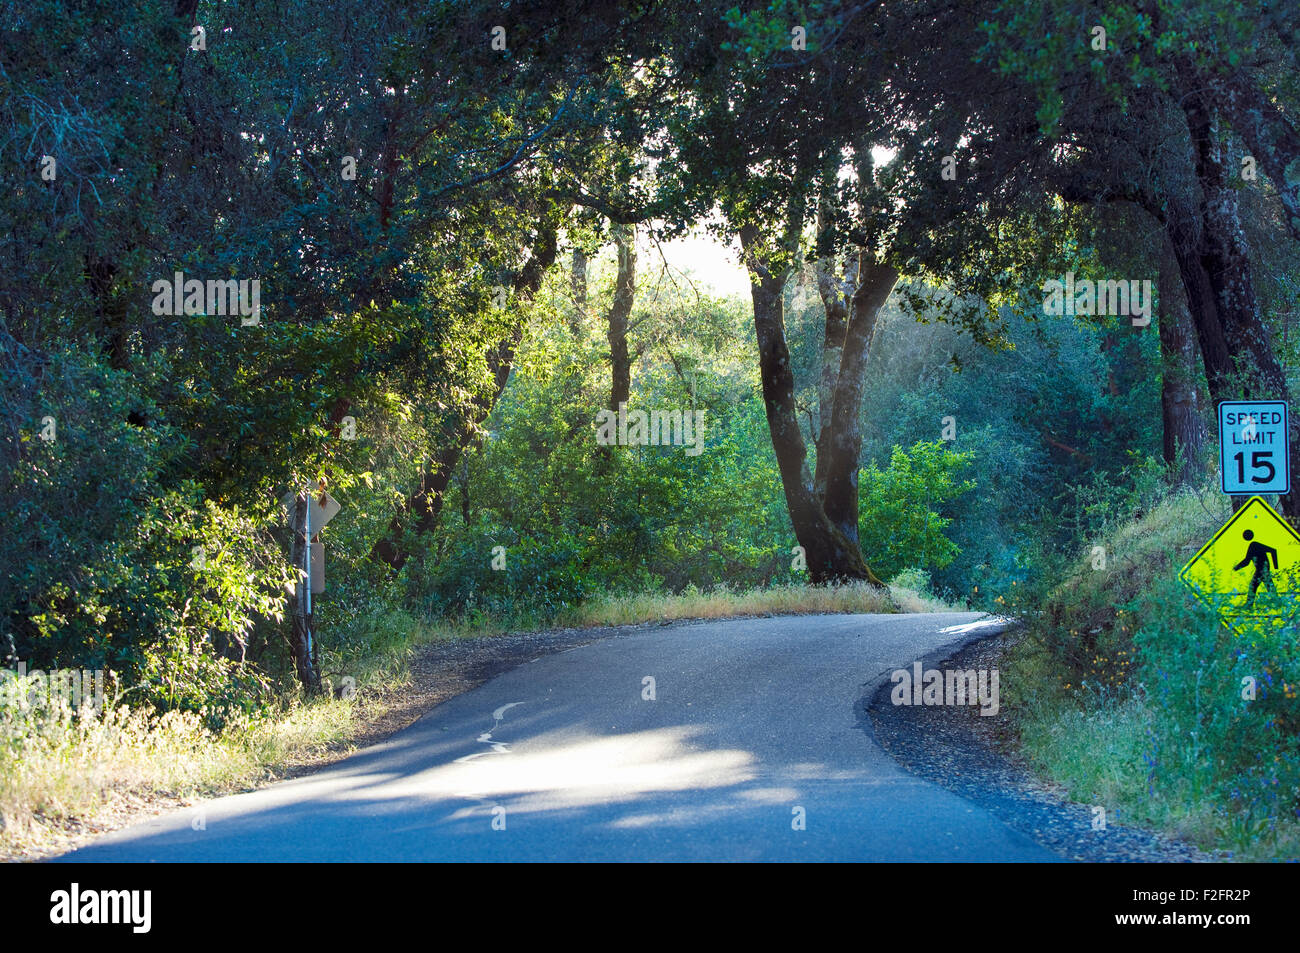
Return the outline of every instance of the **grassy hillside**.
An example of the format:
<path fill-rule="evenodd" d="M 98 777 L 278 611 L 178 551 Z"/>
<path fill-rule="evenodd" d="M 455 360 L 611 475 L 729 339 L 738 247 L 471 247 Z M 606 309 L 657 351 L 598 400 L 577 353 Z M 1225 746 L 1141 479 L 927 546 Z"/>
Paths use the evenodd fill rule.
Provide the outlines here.
<path fill-rule="evenodd" d="M 1067 785 L 1075 799 L 1105 807 L 1110 823 L 1132 821 L 1155 825 L 1187 837 L 1203 847 L 1231 850 L 1240 860 L 1300 857 L 1300 704 L 1295 695 L 1300 676 L 1294 633 L 1252 640 L 1237 637 L 1194 601 L 1176 575 L 1232 512 L 1226 498 L 1216 493 L 1187 493 L 1172 497 L 1098 541 L 1105 549 L 1105 569 L 1093 549 L 1082 555 L 1073 572 L 1052 591 L 1040 613 L 1026 612 L 1030 631 L 1008 659 L 1002 684 L 1027 754 L 1049 776 Z"/>

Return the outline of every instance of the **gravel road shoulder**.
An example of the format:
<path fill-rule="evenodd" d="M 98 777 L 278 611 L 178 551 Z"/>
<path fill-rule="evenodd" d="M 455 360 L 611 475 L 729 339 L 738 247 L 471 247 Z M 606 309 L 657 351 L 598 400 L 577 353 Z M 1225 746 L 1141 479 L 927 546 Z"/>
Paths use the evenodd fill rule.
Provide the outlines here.
<path fill-rule="evenodd" d="M 939 785 L 985 808 L 1001 821 L 1066 858 L 1084 862 L 1213 862 L 1227 859 L 1158 833 L 1114 822 L 1113 817 L 1103 830 L 1093 830 L 1092 806 L 1071 802 L 1066 789 L 1037 777 L 1000 724 L 1001 718 L 980 716 L 976 706 L 895 706 L 889 697 L 894 684 L 887 679 L 866 701 L 875 739 L 903 768 L 916 776 Z M 1001 655 L 1018 634 L 1010 630 L 924 660 L 924 668 L 997 669 Z"/>

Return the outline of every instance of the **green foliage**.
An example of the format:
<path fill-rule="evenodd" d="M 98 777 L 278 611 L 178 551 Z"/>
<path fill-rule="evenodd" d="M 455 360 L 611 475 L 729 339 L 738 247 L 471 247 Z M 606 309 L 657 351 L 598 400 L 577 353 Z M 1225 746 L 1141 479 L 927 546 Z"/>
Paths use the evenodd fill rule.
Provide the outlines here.
<path fill-rule="evenodd" d="M 696 297 L 674 277 L 645 275 L 632 321 L 637 351 L 630 409 L 703 412 L 704 430 L 699 454 L 684 446 L 599 446 L 596 441 L 596 413 L 608 405 L 610 384 L 602 349 L 603 328 L 593 320 L 575 330 L 567 323 L 557 281 L 538 311 L 547 315 L 522 347 L 511 384 L 488 421 L 486 438 L 452 481 L 440 526 L 408 584 L 410 597 L 433 614 L 485 613 L 508 617 L 550 618 L 592 596 L 665 589 L 677 593 L 692 585 L 705 590 L 719 584 L 748 586 L 791 579 L 791 533 L 750 360 L 747 317 L 737 303 Z M 601 276 L 609 262 L 597 262 L 591 311 L 605 307 L 613 289 Z"/>
<path fill-rule="evenodd" d="M 1044 131 L 1053 131 L 1066 112 L 1063 87 L 1086 86 L 1088 93 L 1104 97 L 1126 109 L 1142 88 L 1168 90 L 1177 59 L 1214 69 L 1233 69 L 1254 56 L 1260 42 L 1260 23 L 1272 17 L 1271 3 L 1261 2 L 1218 3 L 1211 0 L 1161 0 L 1155 3 L 1108 3 L 1103 8 L 1084 0 L 1051 0 L 1030 6 L 1013 2 L 998 2 L 980 25 L 988 40 L 980 55 L 1003 73 L 1024 78 L 1040 95 L 1039 121 Z M 1104 29 L 1104 49 L 1101 44 L 1096 28 Z"/>
<path fill-rule="evenodd" d="M 0 509 L 7 541 L 0 563 L 0 655 L 37 664 L 110 667 L 137 700 L 183 708 L 258 706 L 292 683 L 283 648 L 288 536 L 277 502 L 287 489 L 324 477 L 346 510 L 326 535 L 330 589 L 317 608 L 342 641 L 324 650 L 328 664 L 348 658 L 349 612 L 367 590 L 397 598 L 367 554 L 421 477 L 421 463 L 462 432 L 496 384 L 487 356 L 530 315 L 517 299 L 499 308 L 495 289 L 513 289 L 540 233 L 564 215 L 554 170 L 601 167 L 609 149 L 590 133 L 612 88 L 571 67 L 547 10 L 520 12 L 509 60 L 463 41 L 484 22 L 482 6 L 438 2 L 404 13 L 401 35 L 367 2 L 232 7 L 201 51 L 189 48 L 189 21 L 174 4 L 39 1 L 0 13 L 0 156 L 16 176 L 0 200 L 0 232 L 15 237 L 0 283 Z M 153 314 L 151 285 L 180 271 L 190 278 L 260 281 L 262 309 L 256 326 L 229 314 Z M 45 443 L 36 434 L 47 415 L 58 423 L 58 440 Z M 358 425 L 355 443 L 339 435 L 343 413 Z M 39 158 L 57 162 L 55 176 L 42 178 Z"/>
<path fill-rule="evenodd" d="M 977 589 L 991 599 L 1052 570 L 1051 552 L 1076 551 L 1122 513 L 1125 519 L 1152 491 L 1153 476 L 1163 485 L 1163 476 L 1149 461 L 1160 453 L 1159 379 L 1145 370 L 1158 360 L 1158 339 L 1140 329 L 1066 321 L 1032 322 L 1006 312 L 1007 347 L 989 352 L 956 328 L 942 323 L 919 325 L 892 308 L 885 309 L 873 343 L 863 409 L 864 459 L 886 469 L 893 449 L 939 438 L 949 416 L 956 430 L 949 449 L 973 455 L 968 469 L 977 486 L 939 511 L 952 521 L 943 534 L 960 550 L 948 565 L 932 567 L 936 593 L 968 597 Z M 793 356 L 800 367 L 815 359 L 817 339 L 813 338 Z"/>
<path fill-rule="evenodd" d="M 951 564 L 960 549 L 943 534 L 953 519 L 940 515 L 948 504 L 976 488 L 976 481 L 958 479 L 975 457 L 974 451 L 957 452 L 947 448 L 942 441 L 921 441 L 906 451 L 896 446 L 892 449 L 888 466 L 882 470 L 872 462 L 860 475 L 860 538 L 863 551 L 883 578 L 892 578 L 904 569 L 939 570 Z"/>
<path fill-rule="evenodd" d="M 9 528 L 0 564 L 9 617 L 21 619 L 6 653 L 42 667 L 108 668 L 138 699 L 192 709 L 256 703 L 268 681 L 247 662 L 266 643 L 272 622 L 281 617 L 289 574 L 278 539 L 264 530 L 265 520 L 234 505 L 207 499 L 194 481 L 163 482 L 183 444 L 170 427 L 140 428 L 127 422 L 131 412 L 150 405 L 140 390 L 152 380 L 107 368 L 97 355 L 80 350 L 51 354 L 39 380 L 15 370 L 5 379 L 4 398 L 15 418 L 34 422 L 4 445 L 6 483 L 0 487 L 0 518 Z M 42 418 L 54 418 L 53 440 L 40 439 Z"/>

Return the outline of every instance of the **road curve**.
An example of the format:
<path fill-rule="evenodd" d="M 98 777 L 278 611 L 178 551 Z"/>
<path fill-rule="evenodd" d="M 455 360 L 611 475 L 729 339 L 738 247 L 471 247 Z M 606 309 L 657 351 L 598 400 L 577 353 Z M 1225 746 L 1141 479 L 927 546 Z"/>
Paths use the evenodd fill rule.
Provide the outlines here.
<path fill-rule="evenodd" d="M 116 832 L 55 860 L 77 862 L 212 861 L 1053 861 L 1061 859 L 969 801 L 904 772 L 874 741 L 863 705 L 891 671 L 969 641 L 976 613 L 806 616 L 722 621 L 644 629 L 537 659 L 436 707 L 403 731 L 320 772 L 253 792 L 216 799 Z"/>

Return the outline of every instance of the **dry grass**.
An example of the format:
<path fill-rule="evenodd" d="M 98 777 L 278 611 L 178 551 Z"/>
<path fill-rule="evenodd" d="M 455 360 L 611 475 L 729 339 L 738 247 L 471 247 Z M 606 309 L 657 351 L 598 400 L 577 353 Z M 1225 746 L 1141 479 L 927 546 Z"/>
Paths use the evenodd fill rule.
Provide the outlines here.
<path fill-rule="evenodd" d="M 905 613 L 954 612 L 970 611 L 968 605 L 949 603 L 926 592 L 891 583 L 889 588 L 890 594 L 899 611 Z"/>
<path fill-rule="evenodd" d="M 28 709 L 0 705 L 0 859 L 35 858 L 65 848 L 84 835 L 120 826 L 149 807 L 169 808 L 193 799 L 244 791 L 344 750 L 365 724 L 384 710 L 381 692 L 369 704 L 330 698 L 295 706 L 270 718 L 231 720 L 219 734 L 206 729 L 197 714 L 176 712 L 162 714 L 118 705 L 95 715 L 88 707 L 79 713 L 63 707 Z M 401 680 L 391 677 L 387 687 L 396 687 Z"/>
<path fill-rule="evenodd" d="M 684 619 L 713 619 L 780 614 L 890 613 L 900 611 L 886 591 L 866 584 L 850 584 L 836 587 L 781 586 L 764 589 L 737 591 L 724 588 L 702 591 L 691 587 L 679 594 L 646 593 L 605 596 L 591 600 L 565 614 L 557 621 L 563 625 L 579 627 L 611 626 Z"/>

